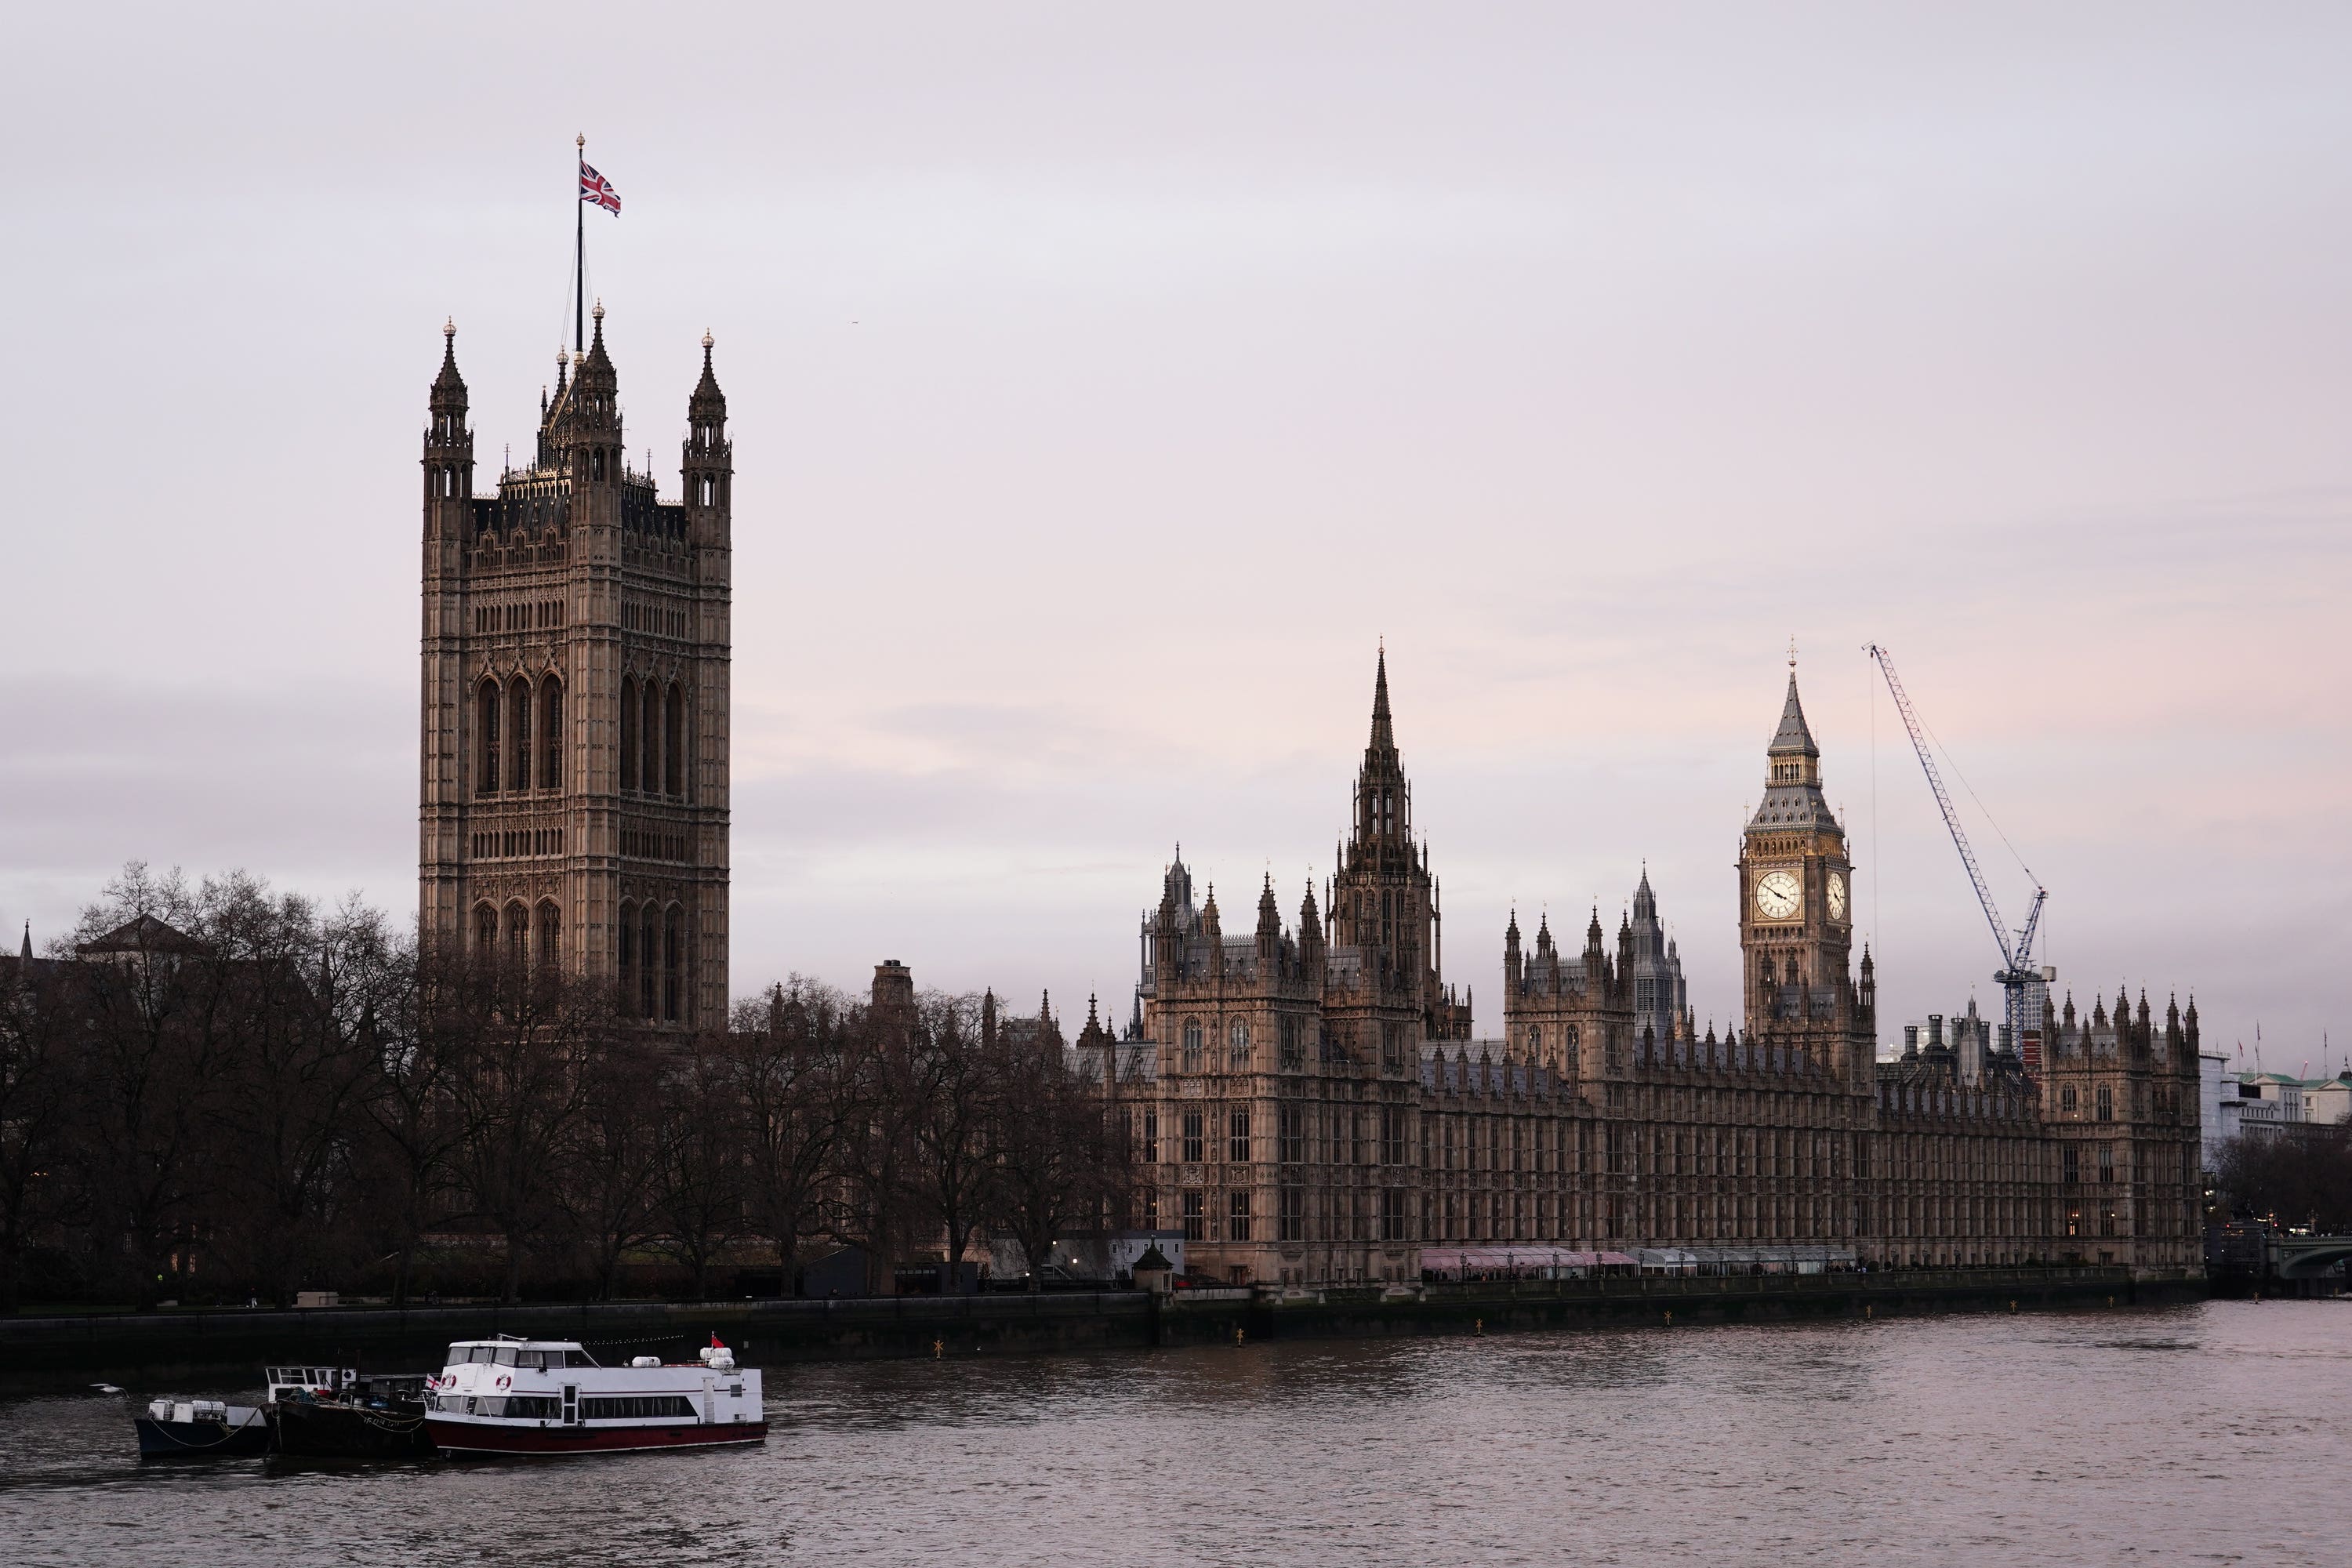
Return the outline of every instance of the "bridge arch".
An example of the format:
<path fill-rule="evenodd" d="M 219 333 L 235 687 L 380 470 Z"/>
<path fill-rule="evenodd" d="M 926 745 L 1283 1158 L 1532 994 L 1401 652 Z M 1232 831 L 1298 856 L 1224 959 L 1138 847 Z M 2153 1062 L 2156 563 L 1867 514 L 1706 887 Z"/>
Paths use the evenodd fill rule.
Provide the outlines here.
<path fill-rule="evenodd" d="M 2314 1279 L 2323 1276 L 2336 1264 L 2352 1258 L 2352 1236 L 2286 1239 L 2280 1244 L 2279 1272 L 2282 1279 Z"/>

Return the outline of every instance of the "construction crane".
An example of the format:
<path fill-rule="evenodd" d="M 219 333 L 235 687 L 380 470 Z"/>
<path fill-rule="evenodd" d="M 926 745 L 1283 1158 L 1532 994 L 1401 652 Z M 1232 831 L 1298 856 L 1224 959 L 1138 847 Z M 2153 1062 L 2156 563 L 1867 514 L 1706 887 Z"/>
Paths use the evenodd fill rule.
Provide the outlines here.
<path fill-rule="evenodd" d="M 2004 989 L 2005 1013 L 2010 1047 L 2022 1053 L 2027 1028 L 2039 1029 L 2047 984 L 2056 977 L 2054 967 L 2034 965 L 2032 948 L 2046 892 L 2037 879 L 2025 925 L 2012 933 L 2003 923 L 1985 878 L 1931 754 L 1927 734 L 1899 679 L 1888 651 L 1874 643 L 1864 649 L 1880 668 L 1938 805 L 1945 823 L 1969 877 L 2001 956 L 2001 968 L 1991 976 Z"/>

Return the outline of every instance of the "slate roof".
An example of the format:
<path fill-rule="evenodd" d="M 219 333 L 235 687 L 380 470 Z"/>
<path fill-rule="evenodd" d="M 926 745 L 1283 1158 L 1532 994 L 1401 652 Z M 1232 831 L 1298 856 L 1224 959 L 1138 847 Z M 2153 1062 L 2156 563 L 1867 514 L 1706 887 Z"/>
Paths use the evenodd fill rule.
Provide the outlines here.
<path fill-rule="evenodd" d="M 1816 757 L 1820 754 L 1811 736 L 1801 708 L 1796 677 L 1792 668 L 1790 678 L 1783 712 L 1768 752 L 1775 755 L 1796 754 Z"/>

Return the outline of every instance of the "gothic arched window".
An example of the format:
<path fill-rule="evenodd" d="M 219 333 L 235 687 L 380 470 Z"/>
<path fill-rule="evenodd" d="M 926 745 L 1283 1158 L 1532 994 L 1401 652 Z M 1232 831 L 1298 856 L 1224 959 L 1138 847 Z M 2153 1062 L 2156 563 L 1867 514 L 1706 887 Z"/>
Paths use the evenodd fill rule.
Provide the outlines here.
<path fill-rule="evenodd" d="M 1542 1045 L 1542 1028 L 1538 1026 L 1529 1026 L 1527 1037 L 1527 1048 L 1530 1054 L 1540 1052 Z"/>
<path fill-rule="evenodd" d="M 664 792 L 672 797 L 683 798 L 685 701 L 681 688 L 673 682 L 667 689 L 665 705 L 664 748 L 665 769 Z"/>
<path fill-rule="evenodd" d="M 636 685 L 633 678 L 625 677 L 620 687 L 619 788 L 625 791 L 635 791 L 637 783 L 638 719 Z"/>
<path fill-rule="evenodd" d="M 625 902 L 619 907 L 616 921 L 619 1009 L 625 1016 L 638 1010 L 635 985 L 637 963 L 634 903 Z"/>
<path fill-rule="evenodd" d="M 667 911 L 663 933 L 663 1018 L 670 1022 L 679 1021 L 684 1014 L 684 939 L 682 911 L 674 904 Z"/>
<path fill-rule="evenodd" d="M 1235 1019 L 1230 1025 L 1228 1032 L 1229 1064 L 1234 1068 L 1244 1068 L 1248 1065 L 1250 1050 L 1250 1029 L 1246 1020 Z"/>
<path fill-rule="evenodd" d="M 526 679 L 518 676 L 509 688 L 508 752 L 509 757 L 508 787 L 519 791 L 530 788 L 531 769 L 530 724 L 532 703 L 531 686 Z"/>
<path fill-rule="evenodd" d="M 509 903 L 505 913 L 505 926 L 509 962 L 519 971 L 526 962 L 529 954 L 530 923 L 528 911 L 520 901 Z"/>
<path fill-rule="evenodd" d="M 559 790 L 562 787 L 563 694 L 562 681 L 551 673 L 542 679 L 541 690 L 540 735 L 541 758 L 540 784 L 543 789 Z"/>
<path fill-rule="evenodd" d="M 658 940 L 659 936 L 657 912 L 649 901 L 642 910 L 639 933 L 639 997 L 641 1016 L 649 1018 L 656 1017 L 656 981 L 659 965 Z"/>
<path fill-rule="evenodd" d="M 642 688 L 642 706 L 640 719 L 640 769 L 637 786 L 643 794 L 653 795 L 658 792 L 661 775 L 660 691 L 653 680 L 648 679 Z"/>
<path fill-rule="evenodd" d="M 2102 1084 L 2096 1088 L 2096 1119 L 2102 1122 L 2111 1121 L 2113 1118 L 2113 1093 L 2111 1086 Z"/>
<path fill-rule="evenodd" d="M 485 903 L 478 907 L 476 917 L 476 940 L 478 952 L 485 957 L 496 952 L 499 919 L 496 910 L 490 904 Z"/>
<path fill-rule="evenodd" d="M 1198 1019 L 1186 1019 L 1182 1028 L 1182 1067 L 1185 1071 L 1197 1071 L 1201 1069 L 1202 1047 L 1202 1027 Z"/>
<path fill-rule="evenodd" d="M 2062 1089 L 2060 1099 L 2062 1112 L 2068 1117 L 2074 1116 L 2078 1109 L 2078 1098 L 2076 1089 L 2072 1086 L 2067 1086 Z"/>
<path fill-rule="evenodd" d="M 478 689 L 476 741 L 479 757 L 477 791 L 485 795 L 497 793 L 500 782 L 499 735 L 501 710 L 501 689 L 496 682 L 486 680 Z"/>
<path fill-rule="evenodd" d="M 539 906 L 537 915 L 538 958 L 543 967 L 552 968 L 559 963 L 561 952 L 561 915 L 558 907 L 551 901 L 543 901 Z"/>

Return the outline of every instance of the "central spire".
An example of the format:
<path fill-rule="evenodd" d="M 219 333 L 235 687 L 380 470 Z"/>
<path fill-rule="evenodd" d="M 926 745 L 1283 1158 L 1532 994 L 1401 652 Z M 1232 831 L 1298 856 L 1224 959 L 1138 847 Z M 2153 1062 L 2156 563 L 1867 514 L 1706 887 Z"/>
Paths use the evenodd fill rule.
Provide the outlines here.
<path fill-rule="evenodd" d="M 1379 843 L 1402 853 L 1410 850 L 1410 793 L 1394 738 L 1383 645 L 1378 655 L 1370 735 L 1358 776 L 1355 794 L 1355 841 L 1360 847 Z"/>
<path fill-rule="evenodd" d="M 1797 679 L 1792 660 L 1782 716 L 1768 751 L 1772 755 L 1800 755 L 1817 758 L 1820 754 L 1812 738 L 1801 707 Z"/>

